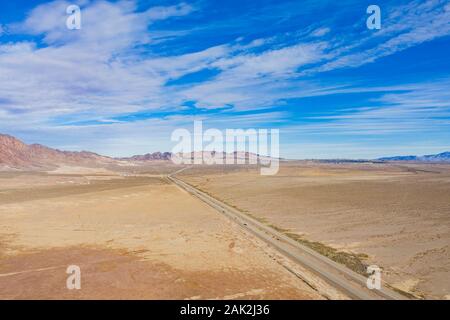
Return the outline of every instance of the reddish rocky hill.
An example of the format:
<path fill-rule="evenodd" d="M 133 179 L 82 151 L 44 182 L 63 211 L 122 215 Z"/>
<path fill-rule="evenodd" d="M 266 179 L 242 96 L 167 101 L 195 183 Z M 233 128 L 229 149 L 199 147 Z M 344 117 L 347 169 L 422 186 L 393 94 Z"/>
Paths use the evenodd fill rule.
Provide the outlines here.
<path fill-rule="evenodd" d="M 26 168 L 53 168 L 62 165 L 87 166 L 99 166 L 113 163 L 117 160 L 90 152 L 76 152 L 62 151 L 54 149 L 38 144 L 33 144 L 29 145 L 12 136 L 0 134 L 0 166 L 5 167 L 21 169 Z"/>

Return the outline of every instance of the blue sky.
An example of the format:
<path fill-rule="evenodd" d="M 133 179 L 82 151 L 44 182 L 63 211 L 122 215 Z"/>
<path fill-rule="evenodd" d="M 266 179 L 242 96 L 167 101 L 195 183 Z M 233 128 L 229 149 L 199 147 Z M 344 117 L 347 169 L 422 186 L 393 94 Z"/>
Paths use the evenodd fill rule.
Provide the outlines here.
<path fill-rule="evenodd" d="M 124 156 L 171 149 L 175 143 L 170 141 L 171 132 L 179 127 L 192 130 L 193 120 L 203 120 L 205 128 L 276 128 L 280 130 L 281 156 L 291 158 L 374 158 L 388 155 L 427 154 L 450 150 L 450 6 L 448 1 L 221 1 L 103 1 L 87 0 L 59 1 L 17 0 L 0 3 L 0 132 L 16 136 L 30 143 L 40 143 L 67 150 L 88 150 L 112 156 Z M 71 3 L 81 6 L 82 30 L 66 29 L 66 9 Z M 376 3 L 381 9 L 381 30 L 370 30 L 366 27 L 367 7 Z"/>

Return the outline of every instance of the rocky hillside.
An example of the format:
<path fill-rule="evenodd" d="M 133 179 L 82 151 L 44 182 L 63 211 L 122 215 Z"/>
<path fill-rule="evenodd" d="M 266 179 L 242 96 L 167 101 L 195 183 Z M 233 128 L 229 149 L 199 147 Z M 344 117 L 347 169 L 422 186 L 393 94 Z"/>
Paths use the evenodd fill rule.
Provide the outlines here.
<path fill-rule="evenodd" d="M 116 160 L 90 152 L 76 152 L 62 151 L 54 149 L 38 144 L 33 144 L 29 145 L 12 136 L 0 134 L 0 166 L 4 168 L 11 168 L 22 169 L 26 168 L 30 169 L 37 168 L 53 168 L 62 165 L 85 166 L 99 166 L 114 163 Z"/>

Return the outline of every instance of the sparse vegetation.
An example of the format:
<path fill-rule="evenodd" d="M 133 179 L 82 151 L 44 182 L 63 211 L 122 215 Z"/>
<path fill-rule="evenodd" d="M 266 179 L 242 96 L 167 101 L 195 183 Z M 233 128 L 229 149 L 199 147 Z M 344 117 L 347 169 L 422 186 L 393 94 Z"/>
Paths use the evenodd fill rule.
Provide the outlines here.
<path fill-rule="evenodd" d="M 286 235 L 300 243 L 314 250 L 336 262 L 340 263 L 346 266 L 350 269 L 358 273 L 366 276 L 367 264 L 365 264 L 363 260 L 367 259 L 369 257 L 363 253 L 358 253 L 358 254 L 340 251 L 335 248 L 331 247 L 319 242 L 313 241 L 308 240 L 297 234 L 290 232 L 284 232 Z"/>
<path fill-rule="evenodd" d="M 203 192 L 237 210 L 242 213 L 247 215 L 256 220 L 267 225 L 277 231 L 306 246 L 327 257 L 336 262 L 344 265 L 350 269 L 362 275 L 366 276 L 367 264 L 363 261 L 368 258 L 368 255 L 363 253 L 353 253 L 341 251 L 320 242 L 312 241 L 306 239 L 302 236 L 295 233 L 287 229 L 284 229 L 270 223 L 265 219 L 254 215 L 249 212 L 216 197 L 210 193 L 196 185 L 193 186 L 197 188 Z"/>

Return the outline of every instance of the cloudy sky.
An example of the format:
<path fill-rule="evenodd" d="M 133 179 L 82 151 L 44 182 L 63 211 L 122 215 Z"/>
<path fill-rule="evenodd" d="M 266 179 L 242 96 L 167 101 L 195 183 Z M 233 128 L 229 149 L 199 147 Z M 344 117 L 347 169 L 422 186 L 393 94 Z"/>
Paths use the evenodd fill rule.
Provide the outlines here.
<path fill-rule="evenodd" d="M 370 158 L 389 155 L 426 154 L 450 150 L 450 4 L 446 1 L 335 1 L 201 0 L 184 2 L 156 0 L 105 1 L 87 0 L 54 1 L 16 0 L 0 2 L 0 132 L 14 135 L 29 143 L 40 143 L 66 150 L 88 150 L 107 155 L 121 156 L 173 149 L 170 134 L 177 128 L 192 129 L 194 120 L 202 120 L 206 128 L 276 128 L 280 130 L 281 156 L 293 158 Z M 81 6 L 82 30 L 67 30 L 67 8 L 71 3 Z M 375 2 L 381 9 L 381 30 L 368 30 L 366 8 Z"/>

